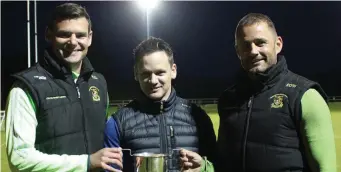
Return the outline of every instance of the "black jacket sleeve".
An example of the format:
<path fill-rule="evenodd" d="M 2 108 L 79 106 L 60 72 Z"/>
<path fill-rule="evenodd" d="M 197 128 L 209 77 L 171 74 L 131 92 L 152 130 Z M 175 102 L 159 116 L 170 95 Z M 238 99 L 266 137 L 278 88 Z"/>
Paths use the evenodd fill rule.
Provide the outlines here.
<path fill-rule="evenodd" d="M 210 118 L 204 110 L 196 105 L 193 105 L 193 110 L 192 112 L 196 121 L 197 131 L 198 129 L 199 147 L 199 154 L 202 156 L 206 156 L 209 161 L 214 162 L 215 152 L 216 142 L 216 138 L 212 122 Z"/>

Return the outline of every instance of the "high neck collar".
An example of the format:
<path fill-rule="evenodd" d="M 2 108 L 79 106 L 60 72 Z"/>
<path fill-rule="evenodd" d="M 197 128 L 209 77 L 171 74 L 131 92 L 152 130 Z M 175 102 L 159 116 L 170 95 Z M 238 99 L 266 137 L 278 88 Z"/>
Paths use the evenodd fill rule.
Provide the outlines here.
<path fill-rule="evenodd" d="M 248 83 L 248 85 L 253 87 L 256 89 L 261 89 L 265 87 L 271 87 L 275 85 L 281 78 L 282 75 L 287 73 L 288 71 L 287 64 L 284 56 L 278 56 L 277 59 L 277 63 L 264 72 L 256 74 L 253 79 L 250 78 L 245 71 L 241 72 L 242 77 L 241 75 L 240 79 L 242 80 L 242 83 Z"/>
<path fill-rule="evenodd" d="M 60 59 L 56 56 L 51 47 L 47 47 L 44 53 L 44 58 L 42 62 L 40 62 L 41 65 L 48 70 L 56 75 L 64 76 L 72 76 L 72 73 L 69 67 Z M 84 58 L 82 62 L 81 72 L 80 75 L 91 72 L 91 74 L 94 70 L 90 62 L 87 57 L 84 57 Z"/>
<path fill-rule="evenodd" d="M 161 101 L 156 101 L 149 98 L 141 91 L 141 92 L 137 100 L 140 106 L 140 110 L 147 113 L 156 114 L 162 113 L 171 110 L 173 106 L 174 106 L 176 101 L 175 102 L 177 95 L 176 97 L 176 92 L 174 88 L 172 88 L 171 92 L 167 100 Z"/>

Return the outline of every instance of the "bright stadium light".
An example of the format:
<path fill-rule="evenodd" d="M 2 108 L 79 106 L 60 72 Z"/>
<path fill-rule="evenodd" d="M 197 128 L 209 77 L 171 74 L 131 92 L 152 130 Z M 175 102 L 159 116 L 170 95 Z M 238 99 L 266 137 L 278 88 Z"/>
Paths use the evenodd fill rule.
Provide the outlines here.
<path fill-rule="evenodd" d="M 156 8 L 156 7 L 158 4 L 160 0 L 138 0 L 138 4 L 145 10 L 146 16 L 146 24 L 147 34 L 147 38 L 151 37 L 150 36 L 150 23 L 151 13 L 152 9 Z"/>
<path fill-rule="evenodd" d="M 152 9 L 156 7 L 159 1 L 160 0 L 138 0 L 139 5 L 143 8 L 147 10 L 148 10 Z"/>

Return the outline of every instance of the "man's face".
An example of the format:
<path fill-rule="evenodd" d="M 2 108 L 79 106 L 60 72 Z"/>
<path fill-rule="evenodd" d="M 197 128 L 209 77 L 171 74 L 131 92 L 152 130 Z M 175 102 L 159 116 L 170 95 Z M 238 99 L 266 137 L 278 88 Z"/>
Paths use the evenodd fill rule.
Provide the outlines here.
<path fill-rule="evenodd" d="M 76 64 L 81 62 L 88 52 L 88 48 L 91 44 L 92 40 L 92 31 L 89 31 L 89 24 L 86 18 L 82 16 L 82 18 L 63 20 L 56 23 L 55 28 L 48 31 L 47 38 L 52 44 L 52 47 L 57 56 L 68 64 Z"/>
<path fill-rule="evenodd" d="M 281 51 L 282 47 L 282 41 L 281 37 L 277 36 L 274 30 L 272 30 L 265 22 L 261 22 L 249 26 L 245 26 L 242 30 L 236 41 L 236 48 L 237 54 L 241 62 L 242 67 L 249 73 L 262 73 L 266 71 L 270 67 L 277 63 L 277 54 Z"/>
<path fill-rule="evenodd" d="M 152 53 L 145 56 L 140 60 L 135 68 L 135 79 L 139 82 L 141 90 L 150 98 L 154 100 L 167 100 L 171 92 L 172 84 L 171 86 L 172 79 L 176 78 L 177 71 L 175 63 L 172 65 L 169 63 L 168 56 L 164 51 L 158 51 L 153 53 Z"/>

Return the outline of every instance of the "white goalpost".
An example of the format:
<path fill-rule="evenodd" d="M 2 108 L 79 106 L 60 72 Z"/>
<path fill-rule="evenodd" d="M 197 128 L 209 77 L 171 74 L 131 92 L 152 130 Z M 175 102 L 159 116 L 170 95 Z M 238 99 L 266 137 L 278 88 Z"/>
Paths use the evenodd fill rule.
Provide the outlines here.
<path fill-rule="evenodd" d="M 0 124 L 1 133 L 3 131 L 5 131 L 5 121 L 4 123 L 5 119 L 5 111 L 1 111 L 0 121 L 1 119 Z"/>

